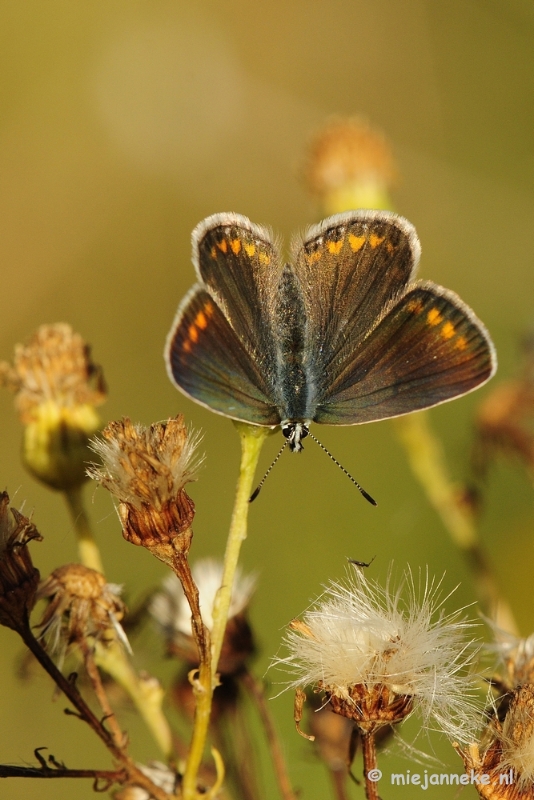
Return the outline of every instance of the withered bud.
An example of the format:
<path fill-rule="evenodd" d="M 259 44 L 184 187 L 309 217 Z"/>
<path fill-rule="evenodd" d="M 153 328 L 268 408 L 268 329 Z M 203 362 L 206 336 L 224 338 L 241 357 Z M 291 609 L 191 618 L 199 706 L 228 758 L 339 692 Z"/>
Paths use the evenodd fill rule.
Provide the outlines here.
<path fill-rule="evenodd" d="M 115 633 L 128 648 L 126 636 L 119 623 L 126 611 L 125 606 L 119 596 L 121 587 L 107 583 L 105 578 L 101 573 L 80 564 L 68 564 L 54 570 L 39 586 L 36 599 L 47 599 L 49 603 L 38 626 L 41 630 L 41 636 L 47 639 L 52 650 L 57 650 L 60 645 L 65 649 L 75 643 L 92 638 L 105 643 L 116 638 Z"/>
<path fill-rule="evenodd" d="M 303 172 L 304 181 L 310 193 L 319 199 L 326 213 L 330 214 L 355 208 L 391 208 L 391 202 L 387 193 L 398 175 L 389 144 L 383 134 L 372 128 L 363 118 L 332 118 L 312 139 L 309 145 Z"/>
<path fill-rule="evenodd" d="M 163 423 L 155 423 L 148 428 L 131 422 L 128 418 L 109 423 L 102 433 L 103 439 L 93 439 L 93 449 L 102 458 L 102 466 L 93 465 L 87 473 L 119 499 L 119 513 L 125 538 L 132 543 L 146 547 L 159 559 L 170 564 L 177 555 L 185 557 L 189 551 L 192 535 L 191 526 L 194 515 L 194 504 L 183 488 L 189 482 L 195 480 L 202 458 L 197 457 L 195 452 L 200 436 L 187 430 L 181 414 Z"/>
<path fill-rule="evenodd" d="M 25 465 L 32 474 L 51 488 L 65 490 L 79 486 L 86 478 L 85 469 L 89 458 L 88 439 L 100 429 L 100 420 L 95 408 L 105 400 L 106 392 L 101 369 L 91 361 L 89 346 L 68 324 L 42 325 L 26 345 L 16 345 L 13 366 L 5 362 L 0 362 L 0 381 L 16 394 L 15 405 L 24 427 L 22 455 Z"/>
<path fill-rule="evenodd" d="M 362 732 L 370 733 L 380 730 L 383 726 L 398 723 L 407 717 L 413 710 L 413 699 L 410 695 L 400 694 L 384 684 L 369 687 L 364 684 L 354 684 L 347 687 L 347 692 L 343 696 L 339 691 L 339 687 L 321 687 L 329 701 L 333 712 L 353 721 Z"/>
<path fill-rule="evenodd" d="M 27 544 L 32 540 L 42 541 L 42 537 L 29 519 L 13 508 L 9 508 L 9 495 L 3 491 L 0 495 L 0 624 L 19 631 L 27 628 L 30 613 L 36 601 L 36 593 L 39 580 L 39 572 L 33 565 Z"/>
<path fill-rule="evenodd" d="M 479 406 L 476 423 L 477 435 L 474 448 L 473 459 L 475 471 L 483 477 L 492 459 L 499 455 L 517 457 L 534 477 L 534 336 L 530 335 L 524 343 L 524 356 L 520 374 L 517 378 L 503 382 L 494 389 Z"/>
<path fill-rule="evenodd" d="M 468 773 L 474 773 L 479 779 L 474 782 L 480 797 L 486 800 L 534 800 L 534 684 L 528 683 L 516 688 L 511 694 L 506 714 L 502 723 L 496 718 L 492 719 L 483 735 L 481 743 L 474 743 L 466 750 L 457 747 Z"/>

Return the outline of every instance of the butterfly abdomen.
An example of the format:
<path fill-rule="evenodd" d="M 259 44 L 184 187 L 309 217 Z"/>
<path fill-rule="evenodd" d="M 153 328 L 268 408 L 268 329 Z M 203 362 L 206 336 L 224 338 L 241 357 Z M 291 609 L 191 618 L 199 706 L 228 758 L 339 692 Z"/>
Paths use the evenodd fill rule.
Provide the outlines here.
<path fill-rule="evenodd" d="M 282 419 L 303 420 L 312 418 L 315 393 L 315 382 L 307 364 L 309 364 L 306 331 L 307 333 L 307 319 L 303 293 L 297 277 L 290 265 L 286 265 L 281 274 L 276 307 L 277 326 L 276 369 L 277 377 L 275 390 L 277 395 Z"/>

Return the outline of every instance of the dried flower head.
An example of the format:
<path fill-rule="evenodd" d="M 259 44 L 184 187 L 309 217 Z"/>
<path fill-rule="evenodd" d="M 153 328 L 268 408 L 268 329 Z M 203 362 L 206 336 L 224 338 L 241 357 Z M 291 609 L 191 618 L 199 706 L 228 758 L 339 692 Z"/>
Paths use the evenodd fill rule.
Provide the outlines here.
<path fill-rule="evenodd" d="M 163 589 L 154 595 L 150 604 L 150 612 L 165 636 L 170 651 L 193 664 L 198 664 L 198 653 L 192 633 L 191 610 L 185 596 L 180 582 L 175 575 L 169 575 L 163 582 Z M 234 583 L 226 631 L 218 669 L 223 674 L 235 673 L 254 650 L 251 631 L 246 618 L 246 612 L 256 585 L 256 575 L 250 574 L 245 576 L 238 567 Z M 197 562 L 192 569 L 192 574 L 199 591 L 200 608 L 204 625 L 211 631 L 213 625 L 212 612 L 216 594 L 221 585 L 223 574 L 223 564 L 215 559 L 206 558 Z"/>
<path fill-rule="evenodd" d="M 437 595 L 439 585 L 427 579 L 421 594 L 416 591 L 411 574 L 407 573 L 400 587 L 393 592 L 390 579 L 384 589 L 366 578 L 360 568 L 356 567 L 348 585 L 332 583 L 313 607 L 304 614 L 303 621 L 293 621 L 285 640 L 290 655 L 274 661 L 295 676 L 290 685 L 300 691 L 308 685 L 323 693 L 333 710 L 351 719 L 363 733 L 401 721 L 414 711 L 420 714 L 427 729 L 434 723 L 454 740 L 467 742 L 479 722 L 473 697 L 474 683 L 466 671 L 473 659 L 472 642 L 465 639 L 471 625 L 460 618 L 460 611 L 449 615 L 437 614 L 442 604 Z M 403 602 L 402 591 L 405 586 L 408 596 Z"/>
<path fill-rule="evenodd" d="M 331 120 L 314 136 L 309 145 L 304 171 L 304 180 L 311 194 L 318 197 L 326 213 L 335 213 L 352 208 L 390 208 L 389 189 L 395 180 L 397 173 L 391 150 L 384 136 L 360 118 L 336 119 Z"/>
<path fill-rule="evenodd" d="M 134 544 L 145 546 L 166 563 L 171 563 L 177 549 L 184 555 L 188 552 L 191 539 L 190 528 L 194 515 L 194 504 L 183 488 L 189 482 L 195 480 L 202 459 L 195 455 L 200 436 L 187 430 L 181 414 L 163 423 L 155 423 L 148 428 L 134 424 L 127 418 L 109 423 L 102 433 L 103 439 L 93 439 L 93 449 L 102 459 L 102 466 L 93 465 L 87 473 L 120 500 L 119 513 L 125 538 Z"/>
<path fill-rule="evenodd" d="M 482 735 L 465 750 L 458 748 L 468 772 L 472 771 L 479 776 L 486 776 L 478 787 L 479 795 L 487 800 L 517 800 L 521 798 L 534 799 L 534 634 L 527 638 L 520 638 L 508 633 L 490 622 L 496 641 L 485 649 L 498 656 L 498 671 L 491 681 L 491 686 L 497 694 L 487 711 Z"/>
<path fill-rule="evenodd" d="M 468 773 L 472 771 L 478 778 L 477 788 L 479 796 L 487 800 L 533 800 L 534 796 L 534 684 L 527 683 L 516 688 L 508 698 L 507 709 L 502 722 L 495 717 L 491 719 L 484 732 L 479 743 L 473 743 L 465 750 L 457 748 L 464 761 Z"/>
<path fill-rule="evenodd" d="M 118 637 L 128 648 L 126 636 L 120 624 L 126 609 L 120 597 L 121 587 L 114 584 L 109 584 L 101 573 L 80 564 L 68 564 L 54 570 L 39 586 L 36 599 L 48 599 L 49 603 L 38 626 L 41 630 L 41 636 L 47 639 L 52 650 L 62 649 L 63 654 L 70 645 L 91 639 L 106 643 Z"/>
<path fill-rule="evenodd" d="M 157 761 L 152 761 L 146 766 L 139 763 L 138 768 L 157 786 L 167 792 L 170 796 L 174 796 L 178 783 L 178 777 L 176 773 L 164 764 Z M 146 789 L 138 786 L 127 786 L 114 794 L 115 800 L 152 800 L 152 795 L 150 795 Z"/>
<path fill-rule="evenodd" d="M 27 629 L 30 613 L 36 601 L 35 597 L 39 580 L 39 572 L 33 565 L 27 544 L 32 540 L 42 541 L 42 537 L 29 519 L 13 508 L 9 508 L 9 495 L 3 491 L 0 495 L 0 624 L 18 631 Z"/>
<path fill-rule="evenodd" d="M 100 420 L 94 408 L 105 400 L 106 393 L 101 369 L 91 361 L 89 347 L 79 334 L 74 333 L 68 324 L 42 325 L 27 344 L 16 346 L 13 366 L 5 362 L 0 363 L 0 381 L 16 394 L 15 404 L 24 428 L 23 461 L 33 475 L 52 488 L 64 490 L 78 486 L 86 479 L 85 468 L 89 459 L 88 440 L 100 427 Z"/>
<path fill-rule="evenodd" d="M 520 374 L 517 378 L 503 382 L 495 387 L 479 406 L 476 423 L 476 437 L 473 458 L 475 471 L 483 477 L 493 459 L 500 454 L 517 458 L 523 463 L 531 475 L 534 476 L 534 335 L 525 339 L 523 364 Z"/>

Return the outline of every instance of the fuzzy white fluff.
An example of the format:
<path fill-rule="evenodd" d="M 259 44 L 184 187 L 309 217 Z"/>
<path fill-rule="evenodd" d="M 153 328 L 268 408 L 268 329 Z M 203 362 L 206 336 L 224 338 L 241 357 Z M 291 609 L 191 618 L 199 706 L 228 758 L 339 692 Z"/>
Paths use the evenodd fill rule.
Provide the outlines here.
<path fill-rule="evenodd" d="M 469 743 L 480 724 L 480 712 L 475 699 L 475 682 L 470 669 L 476 650 L 471 634 L 473 624 L 462 619 L 462 610 L 446 615 L 442 608 L 444 600 L 438 597 L 440 585 L 426 576 L 422 586 L 416 588 L 411 571 L 406 573 L 398 588 L 394 591 L 390 575 L 385 588 L 366 578 L 361 568 L 355 568 L 346 584 L 332 583 L 302 618 L 304 625 L 288 631 L 284 641 L 290 653 L 274 662 L 295 676 L 289 685 L 294 688 L 319 685 L 346 699 L 350 685 L 362 684 L 372 691 L 374 686 L 385 685 L 395 693 L 413 697 L 413 711 L 422 715 L 424 728 L 440 728 L 454 741 Z"/>

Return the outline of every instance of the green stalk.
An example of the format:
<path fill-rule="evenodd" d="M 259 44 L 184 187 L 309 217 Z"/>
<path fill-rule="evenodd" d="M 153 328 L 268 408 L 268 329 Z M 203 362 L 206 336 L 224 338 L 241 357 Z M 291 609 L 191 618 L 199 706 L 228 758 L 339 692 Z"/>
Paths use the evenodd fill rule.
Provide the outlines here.
<path fill-rule="evenodd" d="M 87 567 L 104 574 L 104 570 L 98 546 L 92 532 L 87 514 L 83 502 L 81 485 L 64 491 L 64 495 L 72 518 L 77 538 L 80 563 Z"/>
<path fill-rule="evenodd" d="M 200 670 L 197 679 L 192 683 L 196 698 L 195 722 L 193 734 L 182 785 L 183 800 L 197 800 L 197 775 L 201 764 L 208 732 L 213 694 L 217 684 L 217 667 L 225 633 L 235 574 L 239 558 L 240 548 L 247 535 L 247 524 L 249 504 L 255 472 L 262 445 L 270 430 L 266 428 L 239 423 L 235 423 L 241 439 L 241 461 L 233 513 L 225 554 L 222 582 L 215 599 L 213 611 L 213 625 L 211 633 L 211 670 Z M 208 799 L 214 797 L 212 789 L 204 798 Z"/>
<path fill-rule="evenodd" d="M 492 568 L 472 516 L 466 508 L 459 502 L 457 490 L 450 477 L 441 443 L 432 430 L 427 412 L 418 412 L 395 420 L 397 433 L 406 451 L 411 468 L 425 491 L 430 502 L 437 512 L 455 545 L 463 555 L 472 574 L 479 599 L 485 613 L 502 628 L 512 633 L 518 631 L 512 610 L 500 591 Z"/>

